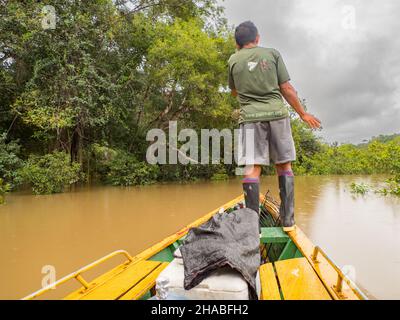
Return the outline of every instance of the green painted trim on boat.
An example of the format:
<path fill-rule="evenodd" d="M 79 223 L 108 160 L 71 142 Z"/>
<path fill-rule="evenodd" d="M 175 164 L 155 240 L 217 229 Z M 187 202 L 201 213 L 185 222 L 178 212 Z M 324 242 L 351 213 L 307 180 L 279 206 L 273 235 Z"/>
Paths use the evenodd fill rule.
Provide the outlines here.
<path fill-rule="evenodd" d="M 261 233 L 260 242 L 265 244 L 270 243 L 287 243 L 289 240 L 289 236 L 285 233 L 281 227 L 269 227 L 267 228 L 261 228 Z"/>
<path fill-rule="evenodd" d="M 179 248 L 181 244 L 177 241 L 175 242 L 174 243 L 170 245 L 170 249 L 174 250 L 171 252 L 174 253 L 176 249 L 177 249 Z"/>
<path fill-rule="evenodd" d="M 286 244 L 278 259 L 279 260 L 285 260 L 295 258 L 295 256 L 298 250 L 297 246 L 296 246 L 292 240 L 289 240 Z"/>
<path fill-rule="evenodd" d="M 147 300 L 151 298 L 152 296 L 150 290 L 146 292 L 139 300 Z"/>
<path fill-rule="evenodd" d="M 187 236 L 188 235 L 184 235 L 184 236 L 179 239 L 178 239 L 176 243 L 179 243 L 177 244 L 182 245 L 185 240 Z"/>
<path fill-rule="evenodd" d="M 168 247 L 157 253 L 155 255 L 148 259 L 148 260 L 155 261 L 166 262 L 170 262 L 174 259 L 173 254 L 174 250 L 171 250 L 171 246 Z"/>
<path fill-rule="evenodd" d="M 295 254 L 294 258 L 299 258 L 304 257 L 302 253 L 301 254 L 300 250 L 297 249 Z"/>

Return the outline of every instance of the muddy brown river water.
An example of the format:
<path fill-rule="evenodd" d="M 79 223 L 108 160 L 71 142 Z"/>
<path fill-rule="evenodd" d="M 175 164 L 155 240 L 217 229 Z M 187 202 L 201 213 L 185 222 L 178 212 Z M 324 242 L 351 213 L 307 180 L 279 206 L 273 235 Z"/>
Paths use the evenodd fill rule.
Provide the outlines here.
<path fill-rule="evenodd" d="M 0 299 L 18 299 L 40 288 L 49 266 L 55 270 L 57 279 L 117 249 L 124 249 L 133 255 L 171 234 L 182 227 L 235 197 L 241 193 L 240 179 L 221 182 L 199 182 L 187 184 L 171 184 L 124 188 L 99 186 L 78 188 L 63 194 L 36 196 L 23 192 L 7 195 L 7 205 L 0 206 Z M 354 181 L 376 184 L 385 179 L 380 176 L 325 176 L 321 177 L 296 177 L 296 222 L 310 238 L 324 249 L 337 264 L 351 270 L 357 282 L 372 296 L 379 299 L 400 299 L 400 198 L 382 196 L 370 193 L 365 196 L 355 196 L 350 193 L 349 184 Z M 278 197 L 276 177 L 263 177 L 262 190 L 270 189 L 273 196 Z M 50 293 L 47 297 L 55 298 L 76 287 L 75 284 L 63 287 Z M 103 269 L 118 263 L 117 259 Z M 96 274 L 88 274 L 89 279 Z"/>

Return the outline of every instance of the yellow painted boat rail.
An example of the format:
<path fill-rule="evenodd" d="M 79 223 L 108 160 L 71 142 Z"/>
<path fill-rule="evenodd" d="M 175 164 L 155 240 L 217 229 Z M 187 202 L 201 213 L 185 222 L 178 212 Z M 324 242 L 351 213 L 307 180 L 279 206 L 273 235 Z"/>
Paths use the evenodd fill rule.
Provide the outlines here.
<path fill-rule="evenodd" d="M 357 287 L 350 279 L 343 274 L 342 270 L 338 268 L 336 264 L 333 261 L 319 246 L 315 246 L 314 249 L 311 259 L 316 263 L 319 263 L 318 256 L 319 253 L 324 257 L 336 272 L 337 274 L 337 280 L 336 284 L 333 288 L 338 296 L 345 299 L 346 297 L 343 293 L 343 280 L 358 297 L 361 300 L 366 300 L 367 298 Z"/>
<path fill-rule="evenodd" d="M 46 286 L 39 290 L 21 299 L 24 300 L 31 300 L 47 292 L 53 288 L 59 285 L 63 284 L 72 279 L 76 279 L 83 287 L 87 289 L 89 287 L 89 283 L 82 277 L 82 273 L 86 272 L 118 255 L 123 255 L 128 259 L 125 263 L 129 264 L 134 260 L 127 251 L 123 250 L 117 250 L 89 264 L 70 274 L 47 286 Z"/>

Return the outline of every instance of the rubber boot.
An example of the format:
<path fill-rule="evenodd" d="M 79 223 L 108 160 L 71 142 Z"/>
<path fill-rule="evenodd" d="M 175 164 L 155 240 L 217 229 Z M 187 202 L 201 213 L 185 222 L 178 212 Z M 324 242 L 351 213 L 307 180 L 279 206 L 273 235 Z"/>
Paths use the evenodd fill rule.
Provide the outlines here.
<path fill-rule="evenodd" d="M 252 209 L 252 210 L 256 211 L 259 216 L 259 182 L 245 182 L 244 180 L 243 185 L 243 189 L 245 201 L 246 208 Z M 259 224 L 259 231 L 261 234 L 261 228 Z"/>
<path fill-rule="evenodd" d="M 287 232 L 295 230 L 294 209 L 294 176 L 282 175 L 284 176 L 279 176 L 279 186 L 281 202 L 280 209 L 280 216 L 283 227 L 283 230 Z"/>
<path fill-rule="evenodd" d="M 243 183 L 243 189 L 246 207 L 251 209 L 255 211 L 259 214 L 259 183 Z"/>

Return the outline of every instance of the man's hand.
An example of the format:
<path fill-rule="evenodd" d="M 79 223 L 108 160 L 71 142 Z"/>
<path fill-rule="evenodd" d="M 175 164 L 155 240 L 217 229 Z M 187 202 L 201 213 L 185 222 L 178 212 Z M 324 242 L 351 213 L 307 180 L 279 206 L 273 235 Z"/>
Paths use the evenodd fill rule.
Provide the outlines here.
<path fill-rule="evenodd" d="M 304 113 L 301 117 L 301 119 L 305 122 L 313 129 L 317 129 L 321 127 L 321 122 L 319 119 L 312 115 L 308 113 Z"/>
<path fill-rule="evenodd" d="M 280 90 L 282 95 L 290 105 L 298 114 L 302 120 L 308 124 L 312 129 L 317 129 L 321 127 L 321 121 L 312 115 L 308 113 L 306 113 L 299 99 L 296 91 L 289 81 L 286 82 L 280 85 Z"/>

